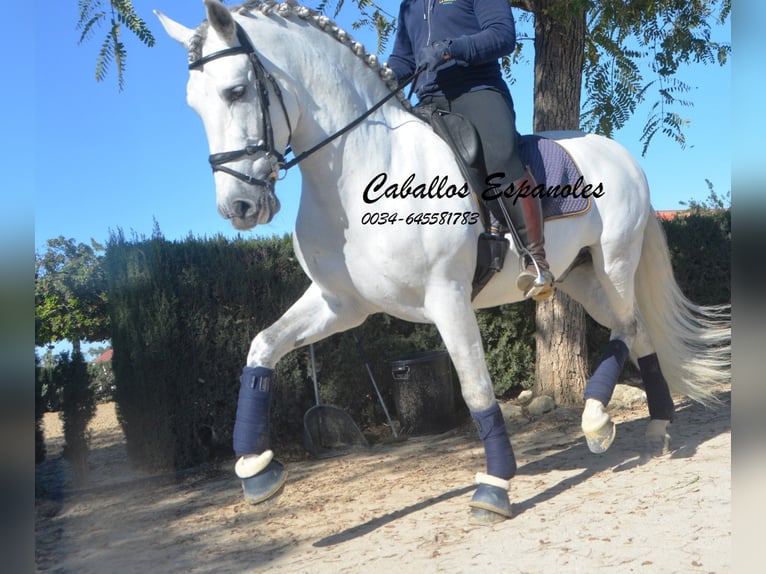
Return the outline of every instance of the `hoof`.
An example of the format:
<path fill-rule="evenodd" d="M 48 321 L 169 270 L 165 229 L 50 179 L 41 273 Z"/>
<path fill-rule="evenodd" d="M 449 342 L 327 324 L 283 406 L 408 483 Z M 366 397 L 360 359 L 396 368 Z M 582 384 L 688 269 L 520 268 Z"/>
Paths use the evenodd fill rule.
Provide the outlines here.
<path fill-rule="evenodd" d="M 589 449 L 592 453 L 599 454 L 606 452 L 613 442 L 616 434 L 616 425 L 610 418 L 602 427 L 597 430 L 585 433 L 586 442 Z"/>
<path fill-rule="evenodd" d="M 585 437 L 588 448 L 592 453 L 599 454 L 604 453 L 611 445 L 615 437 L 616 431 L 616 426 L 605 409 L 604 405 L 597 399 L 588 398 L 586 401 L 582 417 L 582 430 Z"/>
<path fill-rule="evenodd" d="M 669 421 L 661 420 L 651 420 L 646 432 L 642 455 L 649 458 L 662 456 L 670 452 L 670 436 L 667 431 L 669 425 Z"/>
<path fill-rule="evenodd" d="M 507 491 L 499 487 L 486 484 L 479 484 L 469 504 L 471 508 L 472 518 L 473 522 L 479 524 L 493 524 L 503 521 L 512 517 L 511 507 Z"/>
<path fill-rule="evenodd" d="M 641 451 L 641 454 L 644 459 L 648 459 L 662 457 L 670 452 L 669 445 L 669 441 L 648 441 L 645 442 Z"/>
<path fill-rule="evenodd" d="M 251 477 L 242 479 L 242 486 L 245 499 L 254 504 L 258 504 L 278 495 L 282 490 L 287 478 L 287 472 L 282 464 L 276 460 L 272 460 L 262 471 Z"/>

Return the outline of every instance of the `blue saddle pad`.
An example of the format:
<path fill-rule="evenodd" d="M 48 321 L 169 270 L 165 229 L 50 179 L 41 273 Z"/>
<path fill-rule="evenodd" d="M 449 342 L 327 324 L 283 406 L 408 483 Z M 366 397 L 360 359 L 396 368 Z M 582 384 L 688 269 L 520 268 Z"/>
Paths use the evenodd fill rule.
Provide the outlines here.
<path fill-rule="evenodd" d="M 582 196 L 583 189 L 588 182 L 584 181 L 579 170 L 563 147 L 553 140 L 535 135 L 523 135 L 520 141 L 520 152 L 522 163 L 529 167 L 538 184 L 543 184 L 548 192 L 541 197 L 544 219 L 556 218 L 584 213 L 590 208 L 591 198 Z M 571 189 L 579 181 L 578 193 L 568 193 L 566 189 Z M 560 186 L 557 192 L 555 186 Z"/>

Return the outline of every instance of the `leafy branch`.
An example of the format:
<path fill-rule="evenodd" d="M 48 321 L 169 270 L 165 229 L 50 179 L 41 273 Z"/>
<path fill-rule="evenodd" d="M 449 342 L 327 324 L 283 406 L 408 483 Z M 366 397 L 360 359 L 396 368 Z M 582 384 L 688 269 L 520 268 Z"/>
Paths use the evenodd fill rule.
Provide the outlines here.
<path fill-rule="evenodd" d="M 603 0 L 593 3 L 589 16 L 584 76 L 586 96 L 581 118 L 583 129 L 610 136 L 624 125 L 651 91 L 655 97 L 640 139 L 643 144 L 642 155 L 646 152 L 656 134 L 661 133 L 684 148 L 687 143 L 683 131 L 691 122 L 682 116 L 679 108 L 691 107 L 694 103 L 684 98 L 693 88 L 678 77 L 681 66 L 693 63 L 725 65 L 731 50 L 730 44 L 711 41 L 711 21 L 721 25 L 730 15 L 731 5 L 730 0 Z"/>
<path fill-rule="evenodd" d="M 78 0 L 79 18 L 76 28 L 81 34 L 79 44 L 89 41 L 95 33 L 95 29 L 108 21 L 109 29 L 102 43 L 96 60 L 95 77 L 98 82 L 104 82 L 113 64 L 117 71 L 118 86 L 120 91 L 124 89 L 127 54 L 126 47 L 122 40 L 122 32 L 123 26 L 136 37 L 142 43 L 148 47 L 154 46 L 155 40 L 151 32 L 144 21 L 136 13 L 131 0 L 109 0 L 107 7 L 105 0 Z"/>

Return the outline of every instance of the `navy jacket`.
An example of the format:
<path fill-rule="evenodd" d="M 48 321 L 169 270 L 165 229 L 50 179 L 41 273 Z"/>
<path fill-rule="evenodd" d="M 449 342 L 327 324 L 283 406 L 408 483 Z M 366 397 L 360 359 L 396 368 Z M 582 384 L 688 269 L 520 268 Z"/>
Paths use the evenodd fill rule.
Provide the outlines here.
<path fill-rule="evenodd" d="M 414 92 L 421 98 L 427 95 L 446 95 L 449 99 L 466 92 L 489 88 L 507 92 L 508 88 L 503 79 L 498 59 L 513 52 L 516 42 L 515 25 L 508 0 L 404 0 L 401 4 L 397 24 L 398 28 L 392 53 L 388 61 L 397 78 L 401 80 L 411 76 L 420 63 L 416 59 L 422 48 L 436 41 L 451 41 L 450 49 L 451 61 L 436 72 L 423 72 L 418 79 Z"/>

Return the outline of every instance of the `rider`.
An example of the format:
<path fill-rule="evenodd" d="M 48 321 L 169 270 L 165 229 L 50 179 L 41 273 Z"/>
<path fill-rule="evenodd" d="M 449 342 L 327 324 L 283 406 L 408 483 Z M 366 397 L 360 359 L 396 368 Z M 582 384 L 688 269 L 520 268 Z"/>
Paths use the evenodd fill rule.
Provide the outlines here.
<path fill-rule="evenodd" d="M 499 190 L 520 190 L 525 183 L 530 191 L 537 185 L 531 173 L 520 160 L 513 102 L 508 88 L 503 79 L 498 59 L 513 52 L 516 44 L 515 25 L 508 0 L 405 0 L 401 3 L 395 42 L 388 64 L 399 81 L 409 78 L 418 69 L 424 70 L 417 78 L 414 90 L 421 105 L 434 105 L 440 109 L 462 115 L 474 125 L 480 137 L 488 174 L 503 173 L 502 179 L 493 178 L 492 183 Z M 525 267 L 517 279 L 517 285 L 527 297 L 543 300 L 551 296 L 553 279 L 545 254 L 542 211 L 539 198 L 525 192 L 510 198 L 487 201 L 491 216 L 491 231 L 498 234 L 505 228 L 503 211 L 508 211 L 513 225 L 529 253 L 524 258 Z M 543 285 L 534 285 L 539 269 L 544 280 Z"/>

